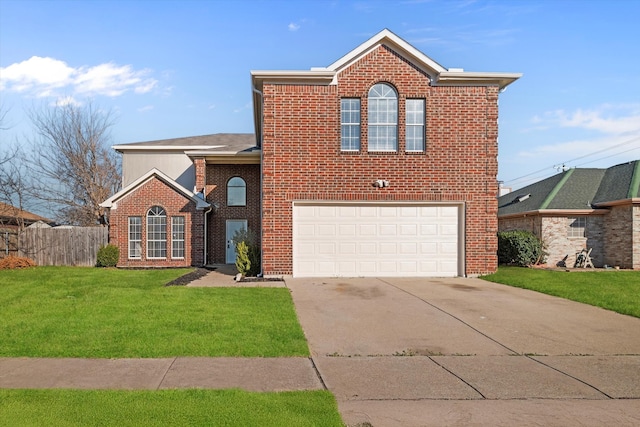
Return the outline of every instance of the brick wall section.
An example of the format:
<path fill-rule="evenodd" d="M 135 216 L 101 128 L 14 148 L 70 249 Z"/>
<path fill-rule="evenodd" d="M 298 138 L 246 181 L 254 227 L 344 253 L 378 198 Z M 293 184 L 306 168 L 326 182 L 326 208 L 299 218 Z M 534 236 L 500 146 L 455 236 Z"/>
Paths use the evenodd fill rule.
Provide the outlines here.
<path fill-rule="evenodd" d="M 202 191 L 205 185 L 206 175 L 206 166 L 204 158 L 194 158 L 193 160 L 194 164 L 196 177 L 195 178 L 195 184 L 197 191 Z M 191 190 L 193 189 L 188 189 Z"/>
<path fill-rule="evenodd" d="M 586 237 L 577 238 L 575 237 L 568 237 L 568 230 L 571 222 L 574 217 L 543 217 L 542 222 L 542 231 L 543 240 L 547 248 L 548 255 L 547 264 L 554 266 L 559 266 L 574 267 L 576 259 L 576 254 L 583 249 L 592 249 L 591 258 L 595 267 L 602 267 L 604 264 L 604 243 L 602 229 L 604 223 L 602 216 L 594 216 L 587 217 L 585 233 Z M 560 264 L 564 261 L 564 265 Z"/>
<path fill-rule="evenodd" d="M 638 228 L 635 229 L 635 242 L 634 235 L 633 222 L 638 227 L 638 210 L 640 207 L 630 205 L 617 206 L 611 207 L 610 213 L 607 216 L 605 224 L 607 231 L 605 235 L 605 244 L 607 252 L 604 260 L 606 264 L 613 266 L 620 266 L 620 268 L 640 268 L 637 259 L 639 253 L 638 232 Z M 636 259 L 634 264 L 634 250 Z"/>
<path fill-rule="evenodd" d="M 390 201 L 420 200 L 465 202 L 466 216 L 466 275 L 473 275 L 494 272 L 497 265 L 497 143 L 498 87 L 431 87 L 427 76 L 385 47 L 379 47 L 340 74 L 337 86 L 283 85 L 265 84 L 263 90 L 264 102 L 263 181 L 263 269 L 266 274 L 292 274 L 292 201 L 304 199 Z M 367 98 L 370 87 L 379 82 L 391 83 L 399 93 L 398 134 L 399 150 L 395 153 L 367 153 Z M 357 153 L 340 152 L 340 97 L 359 97 L 361 101 L 361 151 Z M 424 98 L 426 102 L 426 153 L 405 153 L 405 102 L 406 98 Z M 371 183 L 378 178 L 390 180 L 390 187 L 381 189 L 372 187 Z"/>
<path fill-rule="evenodd" d="M 215 203 L 219 206 L 216 211 L 211 213 L 208 219 L 208 262 L 225 264 L 226 260 L 226 219 L 247 219 L 249 228 L 259 240 L 261 231 L 260 216 L 260 165 L 227 165 L 211 164 L 206 166 L 206 175 L 207 201 L 211 204 Z M 239 206 L 227 206 L 227 195 L 226 186 L 229 179 L 236 176 L 244 179 L 247 186 L 247 205 L 243 207 Z"/>
<path fill-rule="evenodd" d="M 633 256 L 631 269 L 640 270 L 640 205 L 633 205 L 632 210 L 632 258 Z"/>
<path fill-rule="evenodd" d="M 197 211 L 194 203 L 157 178 L 153 178 L 121 199 L 117 203 L 117 209 L 111 209 L 110 216 L 110 243 L 117 245 L 120 251 L 120 258 L 117 267 L 181 267 L 202 264 L 203 242 L 203 211 Z M 146 219 L 147 211 L 153 206 L 160 206 L 165 209 L 167 216 L 167 259 L 146 259 Z M 185 216 L 185 259 L 171 259 L 171 216 Z M 142 216 L 142 259 L 128 259 L 128 220 L 129 216 Z"/>

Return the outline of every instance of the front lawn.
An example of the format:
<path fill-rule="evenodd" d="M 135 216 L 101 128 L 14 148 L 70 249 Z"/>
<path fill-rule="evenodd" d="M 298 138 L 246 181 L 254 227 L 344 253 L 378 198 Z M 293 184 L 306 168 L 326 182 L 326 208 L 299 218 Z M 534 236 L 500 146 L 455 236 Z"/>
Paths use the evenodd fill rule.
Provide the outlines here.
<path fill-rule="evenodd" d="M 0 357 L 66 357 L 117 358 L 189 356 L 231 356 L 254 357 L 308 356 L 308 349 L 305 338 L 296 316 L 289 291 L 284 288 L 207 288 L 165 287 L 164 284 L 192 270 L 127 270 L 62 267 L 39 267 L 25 270 L 0 271 Z"/>
<path fill-rule="evenodd" d="M 170 426 L 343 426 L 334 397 L 327 391 L 313 391 L 270 393 L 258 393 L 235 390 L 203 390 L 189 389 L 183 390 L 141 391 L 21 390 L 0 390 L 0 418 L 3 424 L 17 427 L 26 426 L 119 426 L 123 427 Z"/>
<path fill-rule="evenodd" d="M 624 314 L 640 317 L 640 271 L 616 271 L 612 270 L 602 271 L 554 271 L 531 268 L 509 267 L 501 266 L 496 273 L 480 277 L 484 280 L 532 290 L 604 308 Z"/>

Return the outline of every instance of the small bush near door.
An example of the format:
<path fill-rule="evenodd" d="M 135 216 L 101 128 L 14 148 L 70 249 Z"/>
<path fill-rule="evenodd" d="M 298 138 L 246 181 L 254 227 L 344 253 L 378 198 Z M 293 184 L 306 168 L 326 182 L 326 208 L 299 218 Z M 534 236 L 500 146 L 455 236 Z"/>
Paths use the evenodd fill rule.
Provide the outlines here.
<path fill-rule="evenodd" d="M 239 273 L 245 276 L 257 276 L 261 271 L 261 250 L 256 241 L 255 235 L 250 231 L 244 229 L 234 234 L 233 239 L 236 246 L 236 251 L 237 255 L 236 260 L 236 267 Z"/>
<path fill-rule="evenodd" d="M 108 245 L 100 247 L 97 254 L 97 258 L 96 267 L 115 267 L 118 261 L 119 257 L 119 248 L 114 245 L 110 244 Z"/>
<path fill-rule="evenodd" d="M 498 260 L 499 264 L 503 264 L 523 266 L 527 266 L 545 262 L 545 255 L 542 241 L 531 232 L 522 230 L 513 230 L 515 231 L 498 232 Z"/>

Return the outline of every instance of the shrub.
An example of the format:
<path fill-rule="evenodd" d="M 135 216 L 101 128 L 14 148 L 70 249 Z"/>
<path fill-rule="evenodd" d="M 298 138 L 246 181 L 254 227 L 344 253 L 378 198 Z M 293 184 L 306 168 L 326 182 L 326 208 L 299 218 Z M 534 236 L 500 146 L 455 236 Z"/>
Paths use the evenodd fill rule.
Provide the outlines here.
<path fill-rule="evenodd" d="M 521 230 L 513 230 L 515 231 L 498 232 L 498 262 L 501 264 L 513 264 L 521 266 L 527 266 L 545 262 L 545 254 L 542 242 L 539 238 L 529 231 Z"/>
<path fill-rule="evenodd" d="M 96 267 L 115 267 L 119 259 L 119 248 L 112 244 L 108 244 L 99 248 L 97 255 L 97 260 Z"/>
<path fill-rule="evenodd" d="M 250 270 L 251 264 L 248 253 L 249 253 L 249 247 L 245 241 L 241 241 L 236 244 L 236 260 L 235 264 L 238 272 L 244 276 L 246 276 Z"/>
<path fill-rule="evenodd" d="M 32 267 L 36 266 L 36 263 L 32 259 L 24 257 L 18 257 L 13 255 L 2 259 L 0 259 L 0 270 L 5 269 L 20 269 Z"/>
<path fill-rule="evenodd" d="M 237 254 L 236 261 L 236 265 L 238 272 L 244 276 L 257 276 L 261 271 L 261 250 L 254 233 L 249 230 L 242 229 L 242 230 L 236 232 L 232 239 L 236 245 L 236 250 Z"/>

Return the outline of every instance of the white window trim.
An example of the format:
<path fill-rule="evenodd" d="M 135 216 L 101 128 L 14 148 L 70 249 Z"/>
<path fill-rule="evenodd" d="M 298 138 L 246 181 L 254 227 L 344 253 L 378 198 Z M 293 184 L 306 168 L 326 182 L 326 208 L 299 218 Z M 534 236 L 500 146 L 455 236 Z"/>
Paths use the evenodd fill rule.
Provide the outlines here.
<path fill-rule="evenodd" d="M 184 259 L 186 250 L 185 244 L 186 238 L 186 222 L 184 216 L 171 216 L 171 237 L 171 259 Z M 175 229 L 178 224 L 174 222 L 179 219 L 182 221 L 180 225 L 182 229 L 180 233 L 182 238 L 180 239 L 175 238 L 176 233 Z M 183 256 L 174 256 L 175 244 L 177 243 L 181 243 L 181 248 L 177 248 L 182 251 Z"/>
<path fill-rule="evenodd" d="M 341 151 L 346 152 L 359 152 L 361 149 L 361 102 L 360 98 L 342 98 L 340 107 L 340 130 L 341 134 L 340 143 L 340 147 Z M 342 119 L 343 108 L 342 101 L 357 101 L 358 107 L 358 117 L 360 119 L 356 122 L 343 122 Z M 345 148 L 343 142 L 342 131 L 344 127 L 353 128 L 357 129 L 357 136 L 358 134 L 357 143 L 358 148 Z M 351 109 L 347 111 L 356 111 Z"/>
<path fill-rule="evenodd" d="M 567 233 L 567 237 L 571 239 L 582 239 L 586 237 L 587 227 L 587 217 L 583 216 L 578 216 L 576 217 L 569 217 L 569 221 Z M 579 222 L 577 226 L 573 226 L 574 222 Z M 579 231 L 583 231 L 581 235 L 577 235 Z"/>
<path fill-rule="evenodd" d="M 129 216 L 128 219 L 128 259 L 142 259 L 142 216 Z M 132 225 L 136 225 L 131 222 L 132 218 L 137 218 L 139 221 L 138 225 L 139 227 L 139 233 L 140 239 L 132 239 L 132 228 L 131 230 Z M 138 256 L 132 256 L 131 243 L 138 243 L 139 252 Z"/>
<path fill-rule="evenodd" d="M 421 153 L 426 151 L 426 127 L 425 123 L 426 121 L 425 112 L 426 106 L 426 102 L 424 98 L 406 98 L 405 113 L 405 147 L 407 152 L 416 153 Z M 409 123 L 408 117 L 409 111 L 407 107 L 411 101 L 420 101 L 422 108 L 421 116 L 422 120 L 422 123 L 418 124 Z M 417 128 L 421 128 L 422 141 L 422 149 L 407 149 L 409 141 L 408 137 L 409 133 L 408 131 L 410 128 L 413 129 Z"/>
<path fill-rule="evenodd" d="M 368 100 L 368 115 L 367 138 L 368 152 L 398 152 L 398 102 L 399 98 L 397 92 L 393 86 L 387 83 L 381 82 L 375 84 L 369 89 Z M 395 101 L 395 122 L 376 122 L 372 119 L 373 105 L 376 100 L 385 101 Z M 372 148 L 371 129 L 376 128 L 380 129 L 386 127 L 395 127 L 395 136 L 392 141 L 394 142 L 395 146 L 394 148 Z M 372 96 L 371 93 L 376 86 L 383 86 L 388 89 L 395 96 Z M 384 138 L 385 146 L 390 140 L 388 136 Z M 388 107 L 387 103 L 385 103 L 386 107 L 385 114 L 391 111 Z"/>
<path fill-rule="evenodd" d="M 167 240 L 166 238 L 167 224 L 166 217 L 167 219 L 166 211 L 163 207 L 155 206 L 147 211 L 147 237 L 146 241 L 147 251 L 147 259 L 167 259 Z M 149 218 L 164 218 L 164 231 L 165 239 L 152 239 L 149 237 L 153 234 L 158 234 L 155 232 L 151 233 L 150 227 L 152 223 Z M 165 256 L 149 256 L 152 252 L 150 248 L 150 242 L 164 242 L 164 248 Z M 156 207 L 160 208 L 165 215 L 158 215 L 150 216 L 149 214 L 153 208 L 157 208 Z M 158 225 L 162 226 L 162 224 L 153 224 L 154 225 Z M 154 249 L 155 252 L 158 249 Z M 162 231 L 159 233 L 162 234 Z"/>

